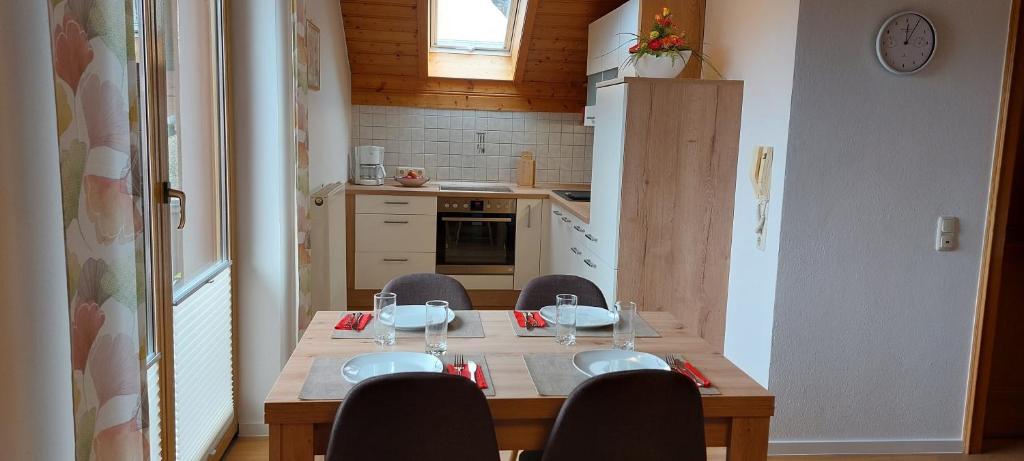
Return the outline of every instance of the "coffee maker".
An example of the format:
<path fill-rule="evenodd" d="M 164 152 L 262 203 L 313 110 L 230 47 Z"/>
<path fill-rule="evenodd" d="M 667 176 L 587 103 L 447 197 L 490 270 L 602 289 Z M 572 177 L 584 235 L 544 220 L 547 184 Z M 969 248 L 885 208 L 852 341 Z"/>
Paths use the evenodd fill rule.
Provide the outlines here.
<path fill-rule="evenodd" d="M 386 174 L 383 163 L 384 148 L 379 146 L 373 146 L 363 145 L 355 148 L 352 172 L 353 176 L 352 180 L 354 184 L 361 185 L 382 185 Z"/>

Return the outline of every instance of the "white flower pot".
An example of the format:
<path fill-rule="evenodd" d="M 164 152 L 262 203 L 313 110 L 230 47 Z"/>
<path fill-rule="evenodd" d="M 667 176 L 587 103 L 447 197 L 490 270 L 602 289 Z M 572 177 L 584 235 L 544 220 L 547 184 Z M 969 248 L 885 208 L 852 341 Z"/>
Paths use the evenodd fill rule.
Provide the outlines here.
<path fill-rule="evenodd" d="M 654 78 L 674 78 L 680 74 L 686 66 L 692 52 L 690 51 L 684 51 L 677 54 L 664 54 L 659 57 L 651 55 L 644 55 L 637 59 L 635 66 L 637 73 L 639 77 Z"/>

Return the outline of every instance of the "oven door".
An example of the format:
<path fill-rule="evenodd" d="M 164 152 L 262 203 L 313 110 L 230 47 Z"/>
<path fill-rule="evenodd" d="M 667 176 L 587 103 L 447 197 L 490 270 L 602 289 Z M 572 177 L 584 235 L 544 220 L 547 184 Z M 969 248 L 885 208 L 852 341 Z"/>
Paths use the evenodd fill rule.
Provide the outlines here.
<path fill-rule="evenodd" d="M 438 217 L 436 273 L 452 275 L 494 274 L 513 274 L 515 259 L 515 214 L 475 213 L 439 213 Z"/>

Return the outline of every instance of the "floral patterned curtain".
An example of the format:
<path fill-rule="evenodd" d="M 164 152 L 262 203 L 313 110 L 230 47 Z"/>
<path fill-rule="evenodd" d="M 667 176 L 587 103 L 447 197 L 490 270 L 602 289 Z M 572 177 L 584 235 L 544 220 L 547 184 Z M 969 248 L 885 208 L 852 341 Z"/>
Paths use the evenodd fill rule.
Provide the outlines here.
<path fill-rule="evenodd" d="M 298 328 L 300 333 L 306 329 L 313 315 L 311 300 L 311 256 L 309 246 L 311 224 L 309 212 L 309 149 L 307 129 L 308 125 L 307 90 L 307 74 L 308 52 L 306 40 L 306 0 L 292 0 L 293 26 L 293 54 L 294 86 L 293 90 L 294 108 L 294 135 L 296 162 L 295 167 L 297 244 Z"/>
<path fill-rule="evenodd" d="M 129 0 L 50 0 L 51 45 L 53 51 L 63 207 L 71 328 L 72 378 L 77 460 L 143 460 L 148 458 L 148 431 L 143 364 L 146 356 L 145 325 L 146 290 L 143 227 L 143 173 L 138 133 L 139 117 L 135 67 L 134 8 Z"/>

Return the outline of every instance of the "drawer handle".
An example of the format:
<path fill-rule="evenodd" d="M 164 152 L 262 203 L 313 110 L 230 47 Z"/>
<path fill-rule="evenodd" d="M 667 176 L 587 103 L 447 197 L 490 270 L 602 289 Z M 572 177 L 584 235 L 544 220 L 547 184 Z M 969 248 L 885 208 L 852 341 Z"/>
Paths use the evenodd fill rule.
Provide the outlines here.
<path fill-rule="evenodd" d="M 383 258 L 384 263 L 385 262 L 408 262 L 408 258 Z"/>
<path fill-rule="evenodd" d="M 562 216 L 562 212 L 558 210 L 552 210 L 553 214 L 557 216 Z"/>
<path fill-rule="evenodd" d="M 568 223 L 572 221 L 568 218 L 563 216 L 561 219 L 563 222 Z"/>
<path fill-rule="evenodd" d="M 410 222 L 408 221 L 399 221 L 389 220 L 385 220 L 384 223 L 387 224 L 407 224 Z"/>
<path fill-rule="evenodd" d="M 389 205 L 407 205 L 410 203 L 407 201 L 385 201 L 384 204 Z"/>
<path fill-rule="evenodd" d="M 587 239 L 593 242 L 597 242 L 599 240 L 591 234 L 588 233 L 584 235 Z"/>
<path fill-rule="evenodd" d="M 587 265 L 592 268 L 596 269 L 597 267 L 597 265 L 593 263 L 590 259 L 585 259 L 584 262 Z"/>
<path fill-rule="evenodd" d="M 581 255 L 582 253 L 580 250 L 574 247 L 571 247 L 571 251 L 575 254 L 577 255 Z"/>
<path fill-rule="evenodd" d="M 583 233 L 585 233 L 585 229 L 584 229 L 580 226 L 579 225 L 575 225 L 573 228 L 577 231 Z"/>
<path fill-rule="evenodd" d="M 527 228 L 532 228 L 532 205 L 528 204 L 527 207 L 526 211 L 527 217 Z"/>

